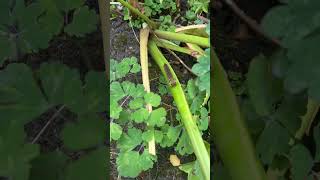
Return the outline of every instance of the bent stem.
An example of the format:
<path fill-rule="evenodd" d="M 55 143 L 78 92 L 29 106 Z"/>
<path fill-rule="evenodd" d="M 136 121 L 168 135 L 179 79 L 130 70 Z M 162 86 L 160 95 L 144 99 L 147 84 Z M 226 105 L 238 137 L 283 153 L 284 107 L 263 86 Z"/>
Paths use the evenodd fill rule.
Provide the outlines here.
<path fill-rule="evenodd" d="M 160 47 L 168 49 L 179 52 L 187 54 L 191 56 L 193 56 L 194 52 L 193 54 L 194 51 L 188 48 L 182 47 L 179 46 L 169 41 L 162 39 L 152 38 L 152 39 L 156 44 L 159 48 Z"/>
<path fill-rule="evenodd" d="M 176 75 L 168 62 L 156 45 L 156 43 L 151 39 L 148 44 L 150 54 L 153 58 L 159 67 L 166 80 L 169 87 L 171 93 L 177 106 L 178 110 L 181 115 L 182 122 L 186 130 L 191 142 L 193 149 L 201 168 L 201 170 L 206 180 L 210 180 L 210 159 L 209 154 L 207 151 L 199 130 L 194 120 L 189 108 L 184 92 L 178 79 Z M 167 64 L 169 68 L 176 83 L 174 86 L 170 85 L 168 77 L 164 69 L 164 64 Z"/>
<path fill-rule="evenodd" d="M 187 43 L 191 43 L 196 44 L 203 47 L 210 47 L 210 45 L 209 38 L 206 38 L 198 36 L 185 34 L 180 33 L 170 32 L 159 30 L 155 30 L 154 33 L 155 33 L 157 37 L 169 40 L 173 40 L 182 42 Z"/>
<path fill-rule="evenodd" d="M 243 180 L 253 179 L 256 180 L 266 180 L 266 175 L 262 166 L 257 157 L 250 137 L 241 116 L 240 109 L 237 102 L 236 97 L 229 83 L 227 75 L 213 49 L 211 49 L 213 57 L 211 59 L 214 68 L 213 75 L 213 101 L 210 103 L 213 111 L 213 116 L 214 120 L 209 124 L 213 135 L 213 139 L 220 153 L 219 154 L 224 164 L 227 168 L 232 178 L 232 179 Z"/>

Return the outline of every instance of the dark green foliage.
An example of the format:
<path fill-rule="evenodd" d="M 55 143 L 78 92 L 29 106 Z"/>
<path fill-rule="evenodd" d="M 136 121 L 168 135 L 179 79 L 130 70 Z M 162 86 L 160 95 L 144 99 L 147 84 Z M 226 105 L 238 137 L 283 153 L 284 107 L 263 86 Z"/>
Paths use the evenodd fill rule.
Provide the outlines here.
<path fill-rule="evenodd" d="M 10 64 L 0 73 L 0 177 L 6 177 L 17 180 L 58 179 L 102 179 L 106 177 L 106 169 L 105 160 L 107 156 L 106 148 L 102 148 L 105 138 L 106 123 L 97 113 L 105 112 L 106 88 L 104 73 L 89 71 L 82 82 L 78 71 L 57 63 L 42 63 L 38 71 L 34 71 L 24 64 Z M 98 21 L 96 13 L 85 5 L 85 0 L 45 0 L 33 1 L 26 4 L 24 0 L 6 0 L 0 2 L 0 67 L 5 60 L 20 60 L 23 54 L 37 52 L 48 47 L 51 39 L 62 32 L 80 37 L 95 30 Z M 24 125 L 55 107 L 65 108 L 77 115 L 77 121 L 66 125 L 60 135 L 65 147 L 69 151 L 78 151 L 86 149 L 97 149 L 74 161 L 59 150 L 43 154 L 39 153 L 39 145 L 27 143 L 24 129 Z M 71 19 L 66 18 L 71 14 Z"/>
<path fill-rule="evenodd" d="M 210 0 L 188 0 L 188 4 L 190 8 L 186 13 L 186 18 L 190 20 L 195 20 L 199 14 L 206 13 L 206 14 L 208 13 L 209 5 Z"/>
<path fill-rule="evenodd" d="M 193 64 L 192 71 L 198 76 L 195 81 L 195 82 L 198 87 L 200 91 L 206 91 L 207 94 L 210 95 L 210 48 L 209 48 L 205 50 L 205 54 L 199 58 L 198 59 L 198 64 L 197 62 L 194 66 Z"/>
<path fill-rule="evenodd" d="M 1 99 L 0 103 L 1 125 L 0 137 L 1 141 L 0 146 L 0 175 L 11 177 L 14 179 L 29 179 L 31 164 L 33 164 L 30 178 L 46 177 L 42 179 L 47 179 L 48 175 L 55 177 L 59 177 L 66 174 L 59 169 L 52 169 L 49 167 L 41 165 L 46 162 L 68 166 L 67 179 L 77 179 L 79 171 L 74 166 L 89 168 L 89 164 L 97 173 L 88 176 L 94 179 L 104 173 L 106 169 L 98 169 L 101 165 L 101 159 L 107 156 L 104 148 L 97 153 L 92 154 L 69 165 L 65 162 L 66 157 L 58 152 L 39 156 L 38 145 L 29 144 L 25 142 L 24 124 L 32 120 L 48 110 L 52 107 L 64 105 L 64 106 L 78 115 L 78 119 L 76 123 L 66 125 L 61 135 L 65 147 L 74 151 L 100 146 L 104 143 L 106 127 L 105 122 L 96 113 L 105 109 L 101 107 L 106 98 L 106 86 L 102 86 L 105 82 L 104 73 L 92 72 L 87 73 L 86 81 L 82 82 L 77 71 L 60 64 L 55 63 L 49 64 L 46 63 L 41 65 L 39 72 L 34 75 L 31 70 L 25 64 L 11 64 L 5 70 L 0 72 L 0 97 L 6 97 Z M 40 174 L 49 170 L 47 169 L 50 168 L 50 173 L 46 174 Z M 12 162 L 17 165 L 12 167 Z M 40 79 L 40 83 L 36 82 Z M 40 85 L 43 90 L 40 90 Z M 31 163 L 29 162 L 34 159 Z"/>
<path fill-rule="evenodd" d="M 168 124 L 173 124 L 175 119 L 170 122 L 168 117 L 169 113 L 168 110 L 161 106 L 161 96 L 153 92 L 149 93 L 145 92 L 142 84 L 137 84 L 127 81 L 120 81 L 123 77 L 137 73 L 141 70 L 136 58 L 125 58 L 119 62 L 111 60 L 110 74 L 111 78 L 110 83 L 110 88 L 112 99 L 110 109 L 110 115 L 112 119 L 110 133 L 111 140 L 115 140 L 119 151 L 116 161 L 119 175 L 127 177 L 137 177 L 141 172 L 152 168 L 156 157 L 148 153 L 148 142 L 154 138 L 156 143 L 163 147 L 172 147 L 177 142 L 175 149 L 180 155 L 192 154 L 193 150 L 188 135 L 181 125 L 176 126 Z M 198 126 L 201 131 L 207 130 L 209 118 L 207 109 L 203 105 L 206 91 L 200 91 L 194 80 L 188 81 L 188 98 L 191 104 L 194 97 L 198 97 L 197 103 L 193 105 L 194 109 L 194 120 L 197 121 Z M 160 82 L 163 88 L 165 88 L 163 93 L 168 94 L 163 78 Z M 146 104 L 150 104 L 153 108 L 150 114 L 146 108 Z M 176 122 L 180 123 L 178 112 Z"/>
<path fill-rule="evenodd" d="M 320 5 L 319 1 L 315 0 L 304 1 L 294 0 L 290 1 L 287 1 L 285 5 L 275 7 L 263 18 L 263 26 L 266 32 L 271 36 L 280 39 L 282 45 L 287 51 L 275 60 L 276 65 L 275 66 L 277 74 L 281 74 L 285 84 L 285 88 L 292 93 L 300 93 L 304 91 L 308 91 L 309 96 L 320 103 L 320 97 L 318 92 L 320 91 L 319 80 L 320 75 L 319 70 L 320 65 L 318 60 L 320 56 L 318 47 L 318 43 L 320 39 L 319 29 L 320 27 L 320 22 L 318 12 Z"/>
<path fill-rule="evenodd" d="M 265 32 L 272 38 L 279 40 L 281 46 L 271 55 L 266 56 L 260 55 L 251 60 L 245 85 L 247 90 L 240 93 L 238 97 L 241 106 L 242 114 L 248 124 L 249 130 L 251 135 L 254 140 L 256 151 L 268 175 L 275 179 L 309 180 L 316 179 L 318 167 L 320 147 L 319 138 L 320 134 L 319 125 L 313 126 L 317 121 L 318 109 L 320 101 L 320 83 L 319 45 L 320 39 L 320 18 L 319 14 L 320 2 L 316 0 L 280 0 L 281 4 L 272 8 L 262 20 L 262 25 Z M 223 166 L 219 164 L 215 166 L 216 172 L 216 179 L 222 179 L 226 178 L 227 172 L 223 170 Z M 313 132 L 313 142 L 310 136 L 310 132 Z"/>
<path fill-rule="evenodd" d="M 97 22 L 97 15 L 93 10 L 89 10 L 87 6 L 84 5 L 85 1 L 83 0 L 73 0 L 65 1 L 61 0 L 57 1 L 53 0 L 40 0 L 27 5 L 25 4 L 24 0 L 18 0 L 14 1 L 10 0 L 5 0 L 0 2 L 1 19 L 0 20 L 0 66 L 7 59 L 17 60 L 18 57 L 26 53 L 38 52 L 41 49 L 46 49 L 49 45 L 49 41 L 56 35 L 64 31 L 69 35 L 82 36 L 95 30 Z M 66 20 L 67 14 L 75 9 L 73 16 L 73 21 Z"/>

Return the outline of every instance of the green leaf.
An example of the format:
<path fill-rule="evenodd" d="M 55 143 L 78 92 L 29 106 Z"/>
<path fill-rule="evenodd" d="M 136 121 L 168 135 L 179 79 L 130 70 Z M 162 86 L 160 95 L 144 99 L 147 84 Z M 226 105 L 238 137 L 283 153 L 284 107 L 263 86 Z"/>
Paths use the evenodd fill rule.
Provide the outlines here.
<path fill-rule="evenodd" d="M 126 96 L 126 95 L 123 90 L 120 83 L 118 82 L 112 82 L 110 86 L 110 95 L 111 95 L 110 99 L 112 99 L 112 102 L 116 102 L 120 100 L 121 99 Z"/>
<path fill-rule="evenodd" d="M 193 162 L 191 162 L 184 164 L 180 165 L 179 168 L 180 170 L 186 173 L 191 173 L 193 169 L 195 162 L 194 160 Z"/>
<path fill-rule="evenodd" d="M 130 151 L 140 144 L 142 141 L 142 134 L 141 130 L 134 128 L 130 128 L 132 129 L 128 129 L 128 133 L 123 133 L 123 134 L 120 139 L 119 139 L 117 143 L 117 147 L 119 148 L 121 152 L 126 152 Z"/>
<path fill-rule="evenodd" d="M 104 120 L 100 118 L 99 119 L 98 115 L 92 114 L 93 115 L 81 116 L 80 116 L 77 123 L 70 123 L 66 125 L 62 132 L 62 139 L 66 148 L 73 150 L 78 150 L 85 149 L 99 145 L 103 144 L 105 142 L 105 138 L 106 130 L 107 127 Z"/>
<path fill-rule="evenodd" d="M 285 87 L 289 92 L 294 93 L 298 93 L 302 92 L 306 90 L 308 91 L 308 95 L 313 99 L 318 102 L 320 102 L 320 96 L 318 92 L 320 91 L 320 86 L 318 82 L 320 81 L 319 62 L 316 60 L 320 57 L 320 53 L 317 47 L 317 45 L 320 40 L 320 34 L 300 41 L 298 44 L 292 46 L 288 52 L 289 66 L 284 80 L 285 82 Z M 303 59 L 303 61 L 300 60 Z"/>
<path fill-rule="evenodd" d="M 129 58 L 125 58 L 118 62 L 116 60 L 112 59 L 110 61 L 110 80 L 112 81 L 123 78 L 124 77 L 131 72 L 132 73 L 136 73 L 141 71 L 141 67 L 140 66 L 137 62 L 137 58 L 133 57 Z"/>
<path fill-rule="evenodd" d="M 18 121 L 8 121 L 5 119 L 1 119 L 0 124 L 0 176 L 7 177 L 11 179 L 28 180 L 29 175 L 31 167 L 30 162 L 33 159 L 39 154 L 39 145 L 29 144 L 25 143 L 26 136 L 24 130 L 24 124 Z"/>
<path fill-rule="evenodd" d="M 318 12 L 320 5 L 319 1 L 315 0 L 311 0 L 307 1 L 291 1 L 288 5 L 284 5 L 278 6 L 269 11 L 265 17 L 263 18 L 262 25 L 266 32 L 273 37 L 281 40 L 282 44 L 287 47 L 298 42 L 306 36 L 320 27 L 320 24 Z M 296 25 L 299 24 L 299 26 Z"/>
<path fill-rule="evenodd" d="M 95 112 L 99 113 L 100 112 L 104 112 L 106 109 L 106 105 L 107 105 L 106 101 L 108 97 L 107 93 L 107 85 L 105 76 L 105 72 L 100 72 L 90 71 L 86 74 L 85 81 L 85 85 L 83 89 L 84 94 L 83 98 L 86 100 L 85 103 L 86 109 L 81 113 L 90 112 Z"/>
<path fill-rule="evenodd" d="M 149 115 L 149 113 L 147 109 L 146 108 L 142 108 L 136 111 L 131 114 L 131 119 L 135 121 L 136 123 L 140 123 L 148 119 Z"/>
<path fill-rule="evenodd" d="M 320 161 L 320 137 L 319 139 L 320 135 L 320 124 L 318 124 L 315 128 L 314 126 L 313 132 L 313 136 L 316 146 L 315 161 L 318 162 Z"/>
<path fill-rule="evenodd" d="M 11 64 L 5 69 L 0 72 L 0 113 L 2 119 L 11 119 L 16 121 L 20 121 L 26 123 L 32 120 L 37 117 L 50 107 L 49 106 L 33 78 L 33 74 L 31 70 L 24 64 Z"/>
<path fill-rule="evenodd" d="M 147 170 L 151 168 L 152 168 L 154 162 L 154 157 L 147 152 L 145 150 L 142 155 L 139 155 L 139 152 L 134 151 L 130 151 L 128 152 L 120 153 L 116 160 L 119 174 L 122 176 L 127 177 L 131 177 L 133 178 L 138 176 L 143 170 Z"/>
<path fill-rule="evenodd" d="M 198 63 L 195 64 L 192 68 L 192 72 L 196 74 L 197 76 L 201 76 L 210 71 L 210 60 L 207 51 L 209 51 L 210 54 L 210 50 L 208 47 L 209 50 L 206 50 L 206 54 L 202 56 L 198 59 Z"/>
<path fill-rule="evenodd" d="M 293 180 L 301 180 L 306 178 L 311 170 L 311 169 L 313 165 L 313 160 L 311 155 L 308 149 L 304 146 L 300 144 L 296 144 L 290 151 L 290 160 L 292 167 L 291 171 Z"/>
<path fill-rule="evenodd" d="M 301 117 L 306 113 L 307 109 L 307 103 L 308 99 L 307 97 L 302 95 L 298 95 L 294 96 L 289 94 L 284 97 L 282 102 L 281 103 L 273 116 L 285 127 L 289 130 L 290 134 L 295 134 L 300 127 L 301 125 Z"/>
<path fill-rule="evenodd" d="M 114 119 L 118 119 L 120 115 L 120 114 L 122 111 L 123 110 L 121 106 L 119 106 L 117 102 L 113 101 L 111 101 L 110 104 L 110 117 Z"/>
<path fill-rule="evenodd" d="M 190 141 L 190 140 L 186 131 L 184 130 L 183 130 L 180 138 L 179 139 L 177 146 L 176 145 L 175 149 L 178 153 L 182 155 L 191 154 L 193 153 L 193 149 L 191 144 Z"/>
<path fill-rule="evenodd" d="M 134 83 L 127 81 L 123 81 L 121 84 L 121 85 L 123 89 L 125 94 L 129 96 L 133 96 L 134 98 L 136 91 L 136 85 Z"/>
<path fill-rule="evenodd" d="M 150 104 L 154 107 L 155 107 L 159 106 L 161 101 L 161 97 L 158 95 L 154 93 L 150 92 L 146 94 L 145 93 L 144 97 L 146 104 Z"/>
<path fill-rule="evenodd" d="M 272 76 L 270 60 L 269 62 L 264 56 L 261 55 L 256 57 L 251 61 L 247 77 L 249 94 L 253 105 L 254 105 L 256 111 L 259 115 L 264 116 L 270 115 L 274 110 L 274 104 L 278 101 L 282 94 L 282 85 L 281 81 L 277 80 Z"/>
<path fill-rule="evenodd" d="M 79 114 L 83 114 L 89 112 L 100 112 L 105 111 L 106 91 L 107 89 L 105 84 L 104 73 L 100 72 L 94 72 L 92 71 L 88 72 L 85 78 L 85 86 L 83 87 L 78 71 L 74 69 L 71 69 L 64 65 L 57 63 L 45 63 L 40 67 L 39 75 L 41 79 L 41 83 L 50 104 L 52 106 L 59 104 L 64 104 L 74 112 Z"/>
<path fill-rule="evenodd" d="M 82 6 L 85 2 L 85 0 L 56 0 L 56 2 L 59 8 L 60 9 L 66 12 L 72 10 L 72 9 L 76 9 Z"/>
<path fill-rule="evenodd" d="M 18 46 L 23 53 L 39 52 L 38 51 L 39 49 L 43 49 L 48 47 L 49 46 L 49 42 L 52 38 L 52 34 L 48 33 L 43 27 L 37 20 L 40 15 L 41 15 L 43 11 L 39 3 L 33 3 L 27 6 L 23 5 L 25 4 L 21 2 L 17 3 L 16 2 L 13 13 L 16 17 L 19 28 L 19 35 L 17 40 Z"/>
<path fill-rule="evenodd" d="M 210 93 L 210 72 L 207 72 L 196 79 L 196 84 L 199 88 L 200 91 L 207 91 L 205 92 Z"/>
<path fill-rule="evenodd" d="M 43 30 L 52 36 L 57 35 L 60 33 L 62 28 L 64 24 L 64 18 L 60 12 L 61 11 L 54 10 L 56 11 L 50 11 L 48 10 L 45 15 L 41 16 L 39 19 L 39 23 Z"/>
<path fill-rule="evenodd" d="M 0 66 L 2 65 L 5 60 L 13 55 L 14 55 L 15 51 L 14 53 L 14 45 L 13 41 L 11 41 L 8 37 L 1 35 L 0 36 L 0 48 L 2 51 L 0 53 Z M 2 18 L 0 19 L 4 19 L 6 18 Z M 2 15 L 1 17 L 3 17 Z"/>
<path fill-rule="evenodd" d="M 45 14 L 38 3 L 32 3 L 27 6 L 22 1 L 18 1 L 14 3 L 7 1 L 3 1 L 0 5 L 1 17 L 0 24 L 0 47 L 2 50 L 0 53 L 0 66 L 5 59 L 9 59 L 16 60 L 18 51 L 22 55 L 26 53 L 36 52 L 40 49 L 47 48 L 52 35 L 46 32 L 45 28 L 37 21 L 40 15 Z"/>
<path fill-rule="evenodd" d="M 182 129 L 181 126 L 175 126 L 177 127 L 172 126 L 168 126 L 167 124 L 163 126 L 162 129 L 167 131 L 166 132 L 165 135 L 164 134 L 161 144 L 160 142 L 161 147 L 169 147 L 173 145 L 177 140 L 178 139 Z"/>
<path fill-rule="evenodd" d="M 11 16 L 10 15 L 11 11 L 10 13 L 10 1 L 1 1 L 0 4 L 0 17 L 7 17 L 5 18 L 1 18 L 0 21 L 0 25 L 1 23 L 0 28 L 2 25 L 3 24 L 10 24 L 10 21 L 11 23 L 13 17 Z"/>
<path fill-rule="evenodd" d="M 140 163 L 140 167 L 145 171 L 153 167 L 154 162 L 155 158 L 153 155 L 149 154 L 150 153 L 146 150 L 141 154 L 139 162 Z"/>
<path fill-rule="evenodd" d="M 141 98 L 137 98 L 129 102 L 129 107 L 132 109 L 137 109 L 142 108 L 144 104 L 144 100 Z"/>
<path fill-rule="evenodd" d="M 121 62 L 116 65 L 116 69 L 117 77 L 120 78 L 125 77 L 130 71 L 130 65 L 128 61 L 125 60 L 127 59 L 123 59 Z"/>
<path fill-rule="evenodd" d="M 257 152 L 261 159 L 263 163 L 267 164 L 271 164 L 273 159 L 275 155 L 279 155 L 284 154 L 289 150 L 289 145 L 290 135 L 287 129 L 283 128 L 279 123 L 275 121 L 270 121 L 272 122 L 268 122 L 265 128 L 260 136 L 256 145 Z"/>
<path fill-rule="evenodd" d="M 287 3 L 286 5 L 278 6 L 269 11 L 263 20 L 263 26 L 268 34 L 280 40 L 283 47 L 287 50 L 282 61 L 276 61 L 277 65 L 275 67 L 280 67 L 281 73 L 284 80 L 285 89 L 290 92 L 295 94 L 307 91 L 309 96 L 320 103 L 319 89 L 320 91 L 319 80 L 319 62 L 316 60 L 320 57 L 320 53 L 317 47 L 317 44 L 320 39 L 319 31 L 320 27 L 320 19 L 318 13 L 318 9 L 320 8 L 320 4 L 318 0 L 300 1 L 296 1 L 294 0 Z M 274 71 L 278 72 L 279 68 Z"/>
<path fill-rule="evenodd" d="M 197 122 L 197 123 L 199 130 L 203 131 L 207 130 L 209 125 L 209 121 L 208 112 L 206 108 L 203 107 L 200 109 L 201 117 Z"/>
<path fill-rule="evenodd" d="M 142 84 L 137 84 L 136 87 L 135 91 L 136 90 L 134 94 L 132 94 L 133 99 L 134 98 L 143 97 L 145 95 L 146 91 L 145 92 L 144 87 Z"/>
<path fill-rule="evenodd" d="M 39 75 L 41 79 L 41 83 L 47 98 L 51 106 L 59 104 L 65 104 L 69 107 L 73 107 L 78 104 L 78 100 L 82 95 L 81 89 L 82 83 L 80 80 L 79 72 L 75 69 L 71 69 L 64 65 L 59 63 L 46 63 L 41 65 L 39 72 Z M 74 111 L 78 112 L 79 110 Z"/>
<path fill-rule="evenodd" d="M 162 140 L 164 135 L 163 136 L 163 132 L 158 130 L 156 130 L 154 131 L 155 135 L 154 133 L 155 139 L 155 140 L 157 143 L 161 143 Z"/>
<path fill-rule="evenodd" d="M 206 96 L 206 93 L 204 92 L 202 92 L 196 95 L 198 96 L 194 97 L 196 98 L 190 99 L 191 103 L 190 109 L 193 114 L 201 108 L 203 103 Z"/>
<path fill-rule="evenodd" d="M 150 126 L 156 126 L 160 127 L 164 125 L 166 120 L 166 117 L 167 113 L 165 109 L 161 107 L 161 108 L 156 109 L 151 112 L 149 117 L 148 122 Z"/>
<path fill-rule="evenodd" d="M 122 127 L 119 125 L 115 123 L 110 123 L 110 135 L 111 139 L 116 140 L 117 140 L 121 137 L 122 133 Z"/>
<path fill-rule="evenodd" d="M 159 84 L 158 89 L 158 91 L 160 95 L 164 95 L 168 93 L 169 92 L 167 86 L 163 85 L 164 84 Z"/>
<path fill-rule="evenodd" d="M 130 120 L 130 113 L 127 111 L 125 110 L 121 112 L 119 118 L 117 119 L 117 123 L 121 125 L 123 125 L 127 124 Z"/>
<path fill-rule="evenodd" d="M 91 180 L 97 179 L 95 180 L 101 179 L 101 180 L 106 178 L 108 174 L 108 172 L 107 174 L 108 169 L 106 161 L 108 158 L 108 152 L 106 148 L 100 148 L 96 150 L 86 155 L 85 155 L 78 160 L 71 163 L 66 169 L 66 173 L 65 180 L 84 180 L 93 179 Z"/>
<path fill-rule="evenodd" d="M 187 86 L 187 93 L 190 99 L 196 98 L 195 97 L 197 93 L 197 88 L 195 84 L 195 80 L 192 79 L 188 81 Z"/>
<path fill-rule="evenodd" d="M 144 132 L 143 131 L 142 138 L 145 142 L 147 142 L 151 141 L 154 136 L 155 136 L 155 132 L 154 129 L 149 129 L 151 130 L 148 130 Z"/>
<path fill-rule="evenodd" d="M 132 73 L 137 73 L 141 71 L 141 69 L 140 65 L 136 64 L 133 64 L 132 67 L 133 68 L 129 71 Z"/>
<path fill-rule="evenodd" d="M 97 27 L 98 19 L 96 14 L 94 10 L 88 10 L 90 9 L 86 6 L 84 6 L 79 9 L 77 9 L 74 13 L 73 21 L 65 27 L 64 31 L 70 35 L 73 35 L 78 37 L 82 37 L 89 33 L 90 33 L 97 29 L 95 28 Z"/>
<path fill-rule="evenodd" d="M 138 176 L 142 170 L 141 169 L 139 166 L 139 162 L 140 156 L 138 152 L 134 151 L 127 151 L 129 152 L 125 152 L 119 153 L 119 154 L 116 161 L 117 163 L 117 169 L 120 175 L 126 177 L 133 177 L 131 178 Z"/>
<path fill-rule="evenodd" d="M 40 155 L 31 162 L 32 166 L 30 174 L 30 180 L 44 180 L 42 179 L 50 180 L 54 180 L 61 179 L 64 175 L 64 167 L 66 166 L 68 158 L 62 152 L 58 151 L 55 151 L 43 154 Z"/>

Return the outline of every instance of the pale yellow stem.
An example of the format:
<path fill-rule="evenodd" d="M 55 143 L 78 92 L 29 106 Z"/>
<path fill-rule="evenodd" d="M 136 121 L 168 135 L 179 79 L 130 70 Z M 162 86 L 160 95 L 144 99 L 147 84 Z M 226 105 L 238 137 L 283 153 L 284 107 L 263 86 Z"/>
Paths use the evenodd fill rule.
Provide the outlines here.
<path fill-rule="evenodd" d="M 147 27 L 140 30 L 140 58 L 142 73 L 142 79 L 144 87 L 146 91 L 146 92 L 150 92 L 150 84 L 148 70 L 148 40 L 150 29 Z M 156 155 L 155 142 L 154 134 L 152 138 L 148 143 L 149 154 Z M 149 114 L 152 110 L 152 106 L 149 104 L 147 104 L 146 107 L 149 112 Z"/>

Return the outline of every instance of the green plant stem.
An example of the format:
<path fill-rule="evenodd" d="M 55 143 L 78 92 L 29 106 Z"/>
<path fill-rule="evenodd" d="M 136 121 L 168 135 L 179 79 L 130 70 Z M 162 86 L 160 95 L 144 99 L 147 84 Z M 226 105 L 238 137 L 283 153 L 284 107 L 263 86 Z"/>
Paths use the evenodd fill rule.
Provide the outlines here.
<path fill-rule="evenodd" d="M 210 47 L 210 45 L 209 38 L 206 38 L 198 36 L 185 34 L 172 32 L 165 31 L 159 30 L 155 30 L 154 33 L 155 33 L 157 37 L 169 40 L 173 40 L 182 42 L 187 43 L 191 43 L 196 44 L 203 47 Z"/>
<path fill-rule="evenodd" d="M 176 28 L 175 32 L 180 33 L 195 35 L 208 38 L 210 36 L 206 33 L 205 29 L 207 25 L 205 24 L 199 24 L 197 25 L 191 25 L 178 28 Z"/>
<path fill-rule="evenodd" d="M 156 44 L 159 48 L 160 47 L 168 49 L 172 49 L 171 50 L 183 53 L 193 56 L 193 53 L 194 51 L 188 48 L 181 47 L 177 45 L 173 44 L 169 41 L 169 42 L 166 40 L 162 39 L 152 38 L 152 39 Z"/>
<path fill-rule="evenodd" d="M 107 28 L 109 24 L 109 15 L 108 11 L 109 5 L 108 7 L 107 1 L 103 0 L 98 0 L 99 6 L 100 16 L 101 26 L 101 30 L 103 38 L 104 59 L 105 67 L 105 68 L 107 79 L 109 79 L 109 42 L 109 32 Z"/>
<path fill-rule="evenodd" d="M 123 0 L 116 0 L 119 2 L 124 6 L 128 8 L 131 12 L 135 14 L 141 18 L 153 29 L 154 29 L 158 28 L 158 24 L 155 22 L 151 20 L 137 9 L 130 5 L 130 4 Z"/>
<path fill-rule="evenodd" d="M 224 164 L 228 170 L 233 180 L 246 180 L 250 179 L 255 180 L 266 180 L 266 175 L 257 157 L 248 132 L 242 119 L 238 104 L 237 103 L 236 97 L 232 89 L 228 80 L 227 75 L 222 66 L 213 49 L 211 49 L 212 53 L 211 61 L 214 68 L 213 75 L 213 82 L 214 82 L 212 94 L 213 100 L 211 104 L 213 115 L 212 114 L 213 119 L 210 124 L 210 127 L 212 131 L 214 143 L 216 144 L 221 158 Z"/>
<path fill-rule="evenodd" d="M 148 45 L 150 53 L 155 61 L 159 67 L 166 80 L 170 90 L 178 109 L 181 116 L 182 122 L 187 132 L 191 142 L 193 149 L 201 168 L 203 174 L 206 180 L 210 180 L 210 159 L 209 154 L 207 151 L 199 130 L 194 120 L 189 108 L 184 92 L 178 79 L 176 75 L 168 62 L 156 45 L 155 41 L 150 40 Z M 164 69 L 164 64 L 167 64 L 171 71 L 172 75 L 176 82 L 176 85 L 174 86 L 169 85 L 169 80 Z"/>

